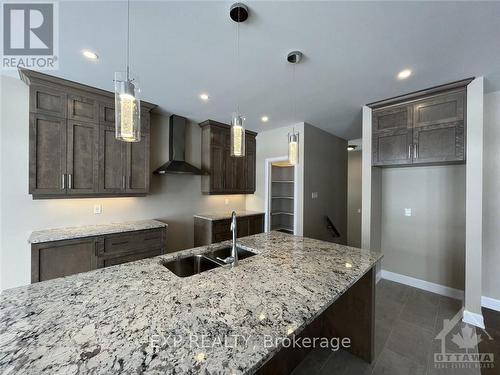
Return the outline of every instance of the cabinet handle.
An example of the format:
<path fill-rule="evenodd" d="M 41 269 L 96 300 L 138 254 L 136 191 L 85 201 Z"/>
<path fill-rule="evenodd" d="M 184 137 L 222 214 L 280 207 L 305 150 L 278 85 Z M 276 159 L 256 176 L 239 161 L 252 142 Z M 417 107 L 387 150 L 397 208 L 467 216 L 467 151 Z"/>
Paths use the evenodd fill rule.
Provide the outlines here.
<path fill-rule="evenodd" d="M 61 188 L 63 191 L 66 187 L 65 180 L 65 175 L 63 172 L 62 177 L 62 183 Z"/>
<path fill-rule="evenodd" d="M 408 147 L 408 159 L 411 159 L 411 156 L 412 144 L 409 144 Z"/>
<path fill-rule="evenodd" d="M 413 149 L 414 153 L 414 159 L 418 159 L 418 144 L 415 144 Z"/>
<path fill-rule="evenodd" d="M 122 189 L 125 189 L 125 181 L 126 177 L 124 176 L 122 176 Z"/>
<path fill-rule="evenodd" d="M 72 189 L 72 174 L 68 174 L 68 189 Z"/>

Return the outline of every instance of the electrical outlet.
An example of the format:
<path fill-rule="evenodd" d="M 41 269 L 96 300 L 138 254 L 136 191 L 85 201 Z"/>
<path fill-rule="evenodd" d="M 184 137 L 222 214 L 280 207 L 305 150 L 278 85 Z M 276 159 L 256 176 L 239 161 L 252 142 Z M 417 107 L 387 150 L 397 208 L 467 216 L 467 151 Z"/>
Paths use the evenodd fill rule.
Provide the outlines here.
<path fill-rule="evenodd" d="M 230 203 L 229 199 L 225 198 L 224 201 L 225 205 L 229 205 L 229 201 Z"/>
<path fill-rule="evenodd" d="M 357 213 L 361 213 L 361 209 L 359 207 L 357 210 Z"/>
<path fill-rule="evenodd" d="M 405 208 L 404 211 L 404 215 L 408 217 L 411 217 L 412 215 L 412 209 L 410 208 Z"/>
<path fill-rule="evenodd" d="M 318 192 L 312 192 L 312 199 L 317 199 L 318 197 Z"/>
<path fill-rule="evenodd" d="M 94 214 L 101 214 L 102 212 L 102 205 L 100 204 L 95 204 L 94 207 Z"/>

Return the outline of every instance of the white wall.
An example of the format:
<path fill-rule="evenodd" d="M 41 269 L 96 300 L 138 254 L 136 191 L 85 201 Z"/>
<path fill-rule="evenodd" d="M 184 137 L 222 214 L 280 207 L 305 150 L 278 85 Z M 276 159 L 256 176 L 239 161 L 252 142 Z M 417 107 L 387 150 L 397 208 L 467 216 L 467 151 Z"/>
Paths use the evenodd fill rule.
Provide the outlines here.
<path fill-rule="evenodd" d="M 381 248 L 384 255 L 382 266 L 385 270 L 458 289 L 464 290 L 465 222 L 465 165 L 460 165 L 448 166 L 431 166 L 382 168 Z M 412 217 L 405 216 L 405 208 L 412 208 Z"/>
<path fill-rule="evenodd" d="M 18 79 L 1 76 L 1 147 L 0 151 L 1 169 L 1 193 L 0 288 L 5 289 L 30 283 L 30 247 L 26 241 L 32 231 L 39 229 L 155 218 L 161 219 L 169 224 L 167 243 L 168 250 L 173 251 L 193 246 L 193 213 L 202 212 L 224 209 L 245 209 L 245 196 L 203 196 L 200 192 L 200 177 L 175 175 L 153 176 L 151 182 L 151 195 L 137 198 L 63 199 L 33 200 L 28 193 L 28 87 Z M 153 116 L 151 123 L 151 171 L 168 160 L 168 117 Z M 201 149 L 200 143 L 201 132 L 197 124 L 191 124 L 187 132 L 187 160 L 200 167 Z M 98 203 L 103 204 L 103 214 L 93 215 L 93 205 Z M 229 199 L 229 206 L 224 204 L 224 198 Z"/>
<path fill-rule="evenodd" d="M 331 241 L 343 244 L 347 244 L 347 141 L 306 123 L 304 129 L 304 219 L 303 232 L 304 236 L 327 241 Z M 341 236 L 334 238 L 328 229 L 326 223 L 325 216 L 329 217 Z M 312 192 L 317 193 L 317 198 L 312 198 Z"/>
<path fill-rule="evenodd" d="M 482 278 L 483 284 L 483 296 L 500 299 L 500 187 L 500 91 L 488 94 L 484 96 L 484 149 L 483 158 L 484 162 L 483 171 L 483 258 L 482 266 L 483 272 Z"/>
<path fill-rule="evenodd" d="M 265 169 L 266 159 L 280 157 L 288 155 L 288 133 L 295 129 L 299 134 L 299 162 L 297 166 L 297 184 L 298 188 L 297 197 L 297 228 L 295 228 L 297 235 L 302 235 L 303 231 L 303 197 L 304 175 L 304 122 L 293 126 L 279 128 L 261 132 L 257 135 L 256 156 L 256 191 L 254 195 L 248 195 L 246 198 L 246 206 L 248 210 L 265 211 Z"/>

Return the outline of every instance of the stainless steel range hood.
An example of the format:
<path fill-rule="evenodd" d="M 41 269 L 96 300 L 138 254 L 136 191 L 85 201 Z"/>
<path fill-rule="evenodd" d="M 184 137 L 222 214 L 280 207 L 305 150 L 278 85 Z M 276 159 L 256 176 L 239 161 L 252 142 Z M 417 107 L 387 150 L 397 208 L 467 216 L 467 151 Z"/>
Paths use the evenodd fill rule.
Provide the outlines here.
<path fill-rule="evenodd" d="M 169 119 L 169 161 L 164 164 L 155 170 L 153 174 L 161 175 L 169 173 L 170 174 L 184 174 L 201 175 L 204 173 L 199 169 L 185 161 L 185 136 L 187 123 L 187 119 L 183 117 L 175 115 L 171 115 Z"/>

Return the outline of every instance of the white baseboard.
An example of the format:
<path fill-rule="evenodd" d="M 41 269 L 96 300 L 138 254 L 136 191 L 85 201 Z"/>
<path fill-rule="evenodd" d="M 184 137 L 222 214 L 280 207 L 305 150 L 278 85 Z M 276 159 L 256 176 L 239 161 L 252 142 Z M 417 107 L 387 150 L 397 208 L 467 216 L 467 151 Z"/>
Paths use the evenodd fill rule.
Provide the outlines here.
<path fill-rule="evenodd" d="M 484 296 L 482 296 L 481 299 L 481 303 L 482 307 L 483 307 L 497 311 L 499 311 L 500 313 L 500 300 Z"/>
<path fill-rule="evenodd" d="M 393 281 L 438 294 L 449 297 L 457 299 L 463 300 L 464 296 L 464 291 L 456 289 L 438 284 L 415 278 L 391 272 L 386 270 L 381 270 L 381 278 Z"/>
<path fill-rule="evenodd" d="M 483 329 L 485 328 L 484 321 L 482 314 L 473 313 L 469 311 L 465 310 L 463 312 L 463 322 L 467 323 L 472 325 Z"/>

